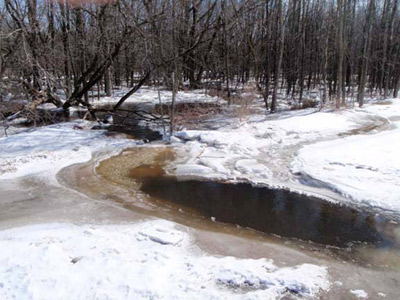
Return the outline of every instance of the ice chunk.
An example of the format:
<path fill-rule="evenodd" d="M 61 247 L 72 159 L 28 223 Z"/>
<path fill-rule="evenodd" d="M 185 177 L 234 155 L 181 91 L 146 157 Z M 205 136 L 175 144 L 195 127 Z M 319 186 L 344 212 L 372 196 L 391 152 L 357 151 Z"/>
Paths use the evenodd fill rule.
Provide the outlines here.
<path fill-rule="evenodd" d="M 183 240 L 183 236 L 182 232 L 174 230 L 164 228 L 160 226 L 150 226 L 140 231 L 139 230 L 139 234 L 148 238 L 152 241 L 155 242 L 159 243 L 163 245 L 176 245 L 178 244 Z"/>
<path fill-rule="evenodd" d="M 355 295 L 358 298 L 364 299 L 368 297 L 368 294 L 363 290 L 350 290 L 351 294 Z"/>
<path fill-rule="evenodd" d="M 264 177 L 269 177 L 271 176 L 271 172 L 266 166 L 261 164 L 255 159 L 240 159 L 242 160 L 238 160 L 235 164 L 235 168 L 239 171 L 245 174 L 252 174 Z"/>

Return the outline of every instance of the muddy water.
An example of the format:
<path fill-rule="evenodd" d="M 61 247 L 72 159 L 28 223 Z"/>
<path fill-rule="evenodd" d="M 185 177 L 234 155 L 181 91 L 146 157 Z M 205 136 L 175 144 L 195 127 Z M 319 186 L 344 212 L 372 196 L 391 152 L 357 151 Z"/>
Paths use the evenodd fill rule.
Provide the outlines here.
<path fill-rule="evenodd" d="M 120 187 L 124 185 L 132 194 L 131 198 L 119 201 L 134 210 L 138 206 L 142 208 L 146 205 L 153 215 L 173 220 L 196 228 L 226 232 L 246 236 L 253 234 L 247 228 L 267 233 L 266 237 L 270 242 L 279 239 L 285 243 L 292 243 L 299 247 L 319 252 L 364 265 L 370 264 L 381 267 L 400 268 L 399 233 L 398 225 L 392 223 L 386 218 L 367 212 L 329 203 L 318 199 L 284 191 L 253 187 L 247 184 L 229 184 L 214 182 L 180 181 L 164 174 L 163 165 L 174 158 L 173 150 L 160 147 L 145 147 L 125 151 L 119 155 L 100 162 L 95 172 L 108 181 Z"/>
<path fill-rule="evenodd" d="M 379 293 L 386 293 L 386 299 L 400 299 L 400 251 L 392 240 L 400 240 L 400 229 L 384 227 L 374 230 L 390 242 L 388 247 L 380 248 L 372 244 L 356 244 L 351 247 L 342 248 L 327 246 L 291 238 L 280 237 L 222 222 L 214 222 L 197 209 L 159 198 L 150 196 L 140 189 L 163 173 L 162 165 L 173 159 L 173 151 L 164 147 L 146 147 L 124 151 L 120 154 L 104 160 L 108 153 L 100 153 L 91 162 L 66 168 L 58 174 L 57 179 L 62 185 L 70 188 L 97 202 L 111 204 L 110 209 L 120 207 L 120 211 L 113 211 L 113 218 L 124 222 L 130 217 L 129 223 L 137 222 L 144 218 L 154 217 L 168 219 L 189 226 L 184 229 L 189 231 L 195 246 L 212 255 L 217 255 L 256 259 L 263 258 L 272 258 L 277 266 L 294 266 L 306 263 L 316 264 L 328 267 L 331 285 L 330 290 L 320 295 L 320 299 L 358 299 L 349 292 L 355 289 L 364 289 L 369 295 L 370 299 L 380 299 Z M 393 238 L 397 234 L 398 238 Z"/>
<path fill-rule="evenodd" d="M 191 227 L 191 233 L 197 246 L 213 255 L 229 255 L 246 258 L 272 258 L 278 266 L 292 266 L 304 263 L 310 263 L 327 266 L 332 284 L 331 289 L 322 295 L 320 299 L 357 299 L 350 294 L 350 289 L 363 289 L 368 293 L 370 299 L 381 299 L 380 292 L 386 294 L 386 299 L 400 299 L 400 252 L 399 248 L 400 234 L 400 226 L 389 222 L 386 218 L 370 213 L 328 204 L 315 199 L 305 198 L 301 206 L 295 203 L 298 199 L 294 195 L 264 190 L 255 189 L 247 185 L 240 185 L 237 190 L 230 185 L 206 182 L 194 187 L 191 182 L 178 182 L 173 178 L 166 177 L 163 170 L 163 165 L 174 158 L 173 151 L 162 146 L 137 148 L 125 151 L 118 155 L 102 161 L 98 164 L 94 162 L 64 169 L 57 177 L 63 184 L 101 201 L 112 202 L 145 218 L 149 216 L 168 219 Z M 272 231 L 271 220 L 275 220 L 274 227 L 276 231 Z M 277 236 L 278 230 L 283 230 L 281 237 Z M 209 198 L 210 194 L 219 194 L 214 198 Z M 253 208 L 252 212 L 245 211 L 249 207 Z M 219 203 L 221 199 L 225 199 L 224 205 Z M 242 226 L 252 227 L 258 230 L 248 229 Z M 218 222 L 213 222 L 211 216 Z M 132 218 L 133 223 L 137 216 Z"/>

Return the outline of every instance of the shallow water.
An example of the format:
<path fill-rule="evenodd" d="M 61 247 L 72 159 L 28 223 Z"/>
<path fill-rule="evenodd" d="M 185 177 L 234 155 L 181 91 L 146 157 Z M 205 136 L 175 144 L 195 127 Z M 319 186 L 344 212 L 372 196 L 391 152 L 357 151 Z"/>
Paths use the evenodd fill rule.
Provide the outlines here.
<path fill-rule="evenodd" d="M 248 184 L 229 184 L 218 182 L 179 182 L 175 178 L 166 176 L 163 166 L 174 158 L 173 150 L 164 146 L 147 145 L 124 151 L 118 155 L 103 160 L 109 153 L 100 153 L 90 162 L 65 168 L 56 176 L 61 185 L 49 190 L 48 183 L 31 183 L 35 188 L 27 193 L 26 188 L 12 187 L 16 194 L 11 196 L 7 189 L 8 183 L 0 184 L 0 196 L 10 200 L 0 215 L 4 225 L 10 226 L 10 219 L 20 218 L 16 225 L 26 222 L 68 221 L 89 223 L 134 222 L 153 217 L 167 219 L 189 226 L 193 243 L 201 249 L 213 255 L 232 256 L 246 258 L 270 258 L 279 266 L 294 266 L 304 263 L 310 263 L 328 267 L 332 288 L 322 295 L 320 299 L 352 299 L 349 289 L 362 289 L 368 292 L 370 299 L 379 299 L 378 293 L 385 292 L 387 299 L 400 299 L 400 251 L 399 247 L 400 227 L 387 219 L 372 212 L 332 204 L 321 200 L 279 190 L 252 187 Z"/>
<path fill-rule="evenodd" d="M 108 130 L 111 132 L 124 133 L 130 136 L 135 139 L 143 140 L 147 140 L 149 142 L 155 141 L 161 139 L 162 135 L 157 131 L 155 131 L 147 127 L 137 126 L 112 125 Z"/>
<path fill-rule="evenodd" d="M 148 183 L 165 175 L 162 166 L 174 158 L 173 150 L 164 146 L 148 146 L 125 150 L 118 155 L 105 159 L 103 154 L 99 154 L 98 158 L 91 162 L 69 167 L 61 171 L 57 177 L 62 184 L 103 203 L 113 204 L 110 208 L 121 206 L 121 212 L 132 211 L 131 222 L 136 222 L 139 215 L 167 219 L 188 226 L 192 236 L 194 245 L 212 255 L 232 256 L 243 258 L 271 258 L 279 266 L 294 266 L 305 263 L 311 263 L 328 267 L 332 286 L 330 290 L 322 294 L 320 299 L 352 299 L 349 289 L 362 289 L 369 293 L 371 299 L 380 298 L 377 293 L 384 292 L 388 299 L 400 299 L 400 292 L 398 288 L 400 280 L 400 250 L 395 241 L 400 239 L 399 225 L 388 223 L 377 217 L 371 224 L 372 241 L 368 244 L 356 244 L 343 248 L 333 247 L 292 238 L 279 237 L 273 234 L 269 234 L 222 222 L 213 222 L 209 216 L 195 208 L 163 199 L 165 197 L 152 197 L 143 191 Z M 291 210 L 296 210 L 297 206 L 293 205 Z"/>
<path fill-rule="evenodd" d="M 95 172 L 108 181 L 119 186 L 123 186 L 132 192 L 133 197 L 129 200 L 129 208 L 135 210 L 138 204 L 141 208 L 145 204 L 152 208 L 151 214 L 191 226 L 208 230 L 219 230 L 224 227 L 223 231 L 232 234 L 243 234 L 243 228 L 254 229 L 261 233 L 267 233 L 266 238 L 271 241 L 276 237 L 307 248 L 319 248 L 315 251 L 328 252 L 343 259 L 360 263 L 364 265 L 391 266 L 396 269 L 400 267 L 399 226 L 383 216 L 370 212 L 336 204 L 315 198 L 281 190 L 254 187 L 248 184 L 230 184 L 218 182 L 192 181 L 179 181 L 173 177 L 165 175 L 163 166 L 175 157 L 172 148 L 158 147 L 143 147 L 125 151 L 118 155 L 100 162 Z M 126 198 L 123 203 L 128 204 Z M 235 227 L 239 225 L 241 230 Z"/>
<path fill-rule="evenodd" d="M 154 176 L 145 179 L 140 189 L 152 197 L 177 203 L 183 206 L 193 208 L 201 214 L 208 217 L 213 217 L 217 221 L 234 224 L 258 230 L 267 233 L 296 238 L 321 244 L 342 247 L 348 247 L 349 243 L 364 242 L 375 245 L 381 248 L 393 247 L 395 243 L 394 239 L 387 234 L 385 229 L 391 225 L 385 218 L 344 206 L 337 205 L 314 198 L 282 190 L 276 190 L 263 187 L 259 188 L 244 183 L 234 184 L 200 181 L 187 181 L 181 182 L 172 177 Z M 142 167 L 139 175 L 143 177 L 144 171 Z"/>

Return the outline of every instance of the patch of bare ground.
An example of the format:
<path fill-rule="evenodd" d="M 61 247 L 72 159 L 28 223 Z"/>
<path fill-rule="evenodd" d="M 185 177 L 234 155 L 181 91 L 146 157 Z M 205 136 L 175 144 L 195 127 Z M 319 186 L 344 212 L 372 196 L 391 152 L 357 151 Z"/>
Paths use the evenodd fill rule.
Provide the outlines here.
<path fill-rule="evenodd" d="M 385 130 L 389 128 L 390 124 L 389 120 L 385 118 L 377 116 L 372 116 L 368 119 L 367 119 L 365 123 L 356 128 L 343 133 L 339 133 L 339 137 L 352 136 L 350 135 L 366 134 L 368 133 L 381 131 Z"/>
<path fill-rule="evenodd" d="M 0 122 L 1 120 L 1 119 L 6 118 L 14 114 L 23 109 L 24 105 L 23 103 L 12 101 L 2 101 L 4 102 L 0 102 Z"/>
<path fill-rule="evenodd" d="M 379 101 L 377 102 L 372 104 L 375 105 L 389 105 L 393 103 L 390 101 Z"/>
<path fill-rule="evenodd" d="M 296 102 L 297 103 L 292 104 L 290 109 L 292 110 L 305 109 L 310 108 L 314 108 L 318 106 L 319 102 L 314 99 L 308 98 L 307 99 L 303 99 L 301 103 L 300 104 Z"/>

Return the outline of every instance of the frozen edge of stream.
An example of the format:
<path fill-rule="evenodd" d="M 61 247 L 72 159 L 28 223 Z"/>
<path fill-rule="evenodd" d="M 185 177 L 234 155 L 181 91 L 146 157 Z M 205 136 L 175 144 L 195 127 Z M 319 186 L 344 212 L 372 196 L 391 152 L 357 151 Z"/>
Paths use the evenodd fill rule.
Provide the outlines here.
<path fill-rule="evenodd" d="M 249 298 L 253 299 L 280 298 L 287 294 L 311 297 L 316 296 L 320 291 L 329 289 L 328 271 L 326 267 L 304 264 L 293 267 L 276 267 L 270 259 L 239 259 L 231 257 L 216 257 L 207 255 L 194 246 L 187 229 L 174 223 L 160 220 L 154 220 L 122 225 L 74 224 L 67 223 L 61 224 L 52 223 L 26 226 L 0 231 L 0 248 L 6 250 L 0 252 L 0 295 L 2 299 L 29 299 L 33 298 L 48 299 L 69 299 L 73 294 L 75 299 L 85 299 L 93 297 L 138 299 L 152 297 L 209 299 L 222 298 Z M 47 179 L 45 184 L 58 185 L 55 177 L 59 170 L 70 165 L 90 160 L 95 150 L 121 147 L 106 155 L 112 155 L 130 145 L 113 140 L 100 144 L 101 135 L 69 128 L 72 124 L 64 126 L 38 129 L 33 136 L 29 133 L 13 136 L 8 149 L 14 149 L 13 153 L 21 156 L 30 148 L 34 150 L 35 160 L 21 161 L 20 170 L 14 174 L 16 178 L 29 175 Z M 64 157 L 66 149 L 72 152 L 91 154 Z M 10 166 L 14 159 L 9 154 L 6 165 Z M 81 134 L 85 137 L 81 141 Z"/>
<path fill-rule="evenodd" d="M 329 154 L 310 151 L 309 160 L 302 160 L 303 167 L 297 163 L 301 154 L 307 149 L 312 149 L 318 145 L 324 143 L 334 146 L 344 141 L 353 140 L 360 141 L 362 149 L 362 142 L 369 138 L 380 137 L 384 134 L 391 135 L 392 139 L 396 139 L 396 124 L 392 122 L 393 116 L 400 115 L 400 105 L 393 99 L 391 105 L 371 105 L 366 108 L 336 113 L 314 113 L 313 125 L 317 124 L 316 120 L 322 123 L 322 131 L 309 131 L 307 122 L 297 130 L 294 120 L 304 118 L 304 112 L 291 118 L 278 119 L 273 121 L 259 121 L 247 124 L 245 130 L 226 127 L 221 130 L 212 132 L 206 131 L 187 130 L 176 133 L 174 142 L 177 147 L 179 155 L 177 161 L 167 167 L 168 172 L 182 180 L 214 180 L 226 182 L 247 182 L 257 186 L 283 189 L 333 202 L 346 204 L 356 208 L 361 208 L 385 214 L 395 219 L 400 219 L 400 206 L 396 204 L 396 199 L 391 200 L 396 194 L 396 179 L 400 170 L 400 160 L 393 157 L 392 161 L 393 179 L 392 185 L 388 184 L 380 191 L 372 188 L 374 180 L 380 181 L 379 177 L 362 187 L 368 191 L 363 194 L 346 189 L 346 184 L 354 185 L 356 190 L 356 181 L 350 181 L 358 174 L 353 171 L 343 184 L 336 184 L 327 177 L 320 174 L 330 174 L 328 167 L 325 172 L 324 158 L 329 160 Z M 326 117 L 336 116 L 342 125 L 338 127 Z M 362 165 L 368 165 L 368 160 L 375 160 L 364 146 L 367 155 Z M 271 140 L 266 143 L 257 137 L 268 136 Z M 320 164 L 313 164 L 314 152 L 319 159 Z M 381 156 L 385 156 L 384 148 L 380 148 Z M 312 172 L 320 167 L 319 173 Z M 388 176 L 378 173 L 374 176 Z M 371 153 L 380 156 L 376 151 Z M 374 197 L 383 200 L 375 201 Z M 394 148 L 400 150 L 400 145 Z M 387 193 L 393 195 L 388 198 Z M 366 197 L 369 192 L 372 196 Z M 314 169 L 308 168 L 315 165 Z"/>

